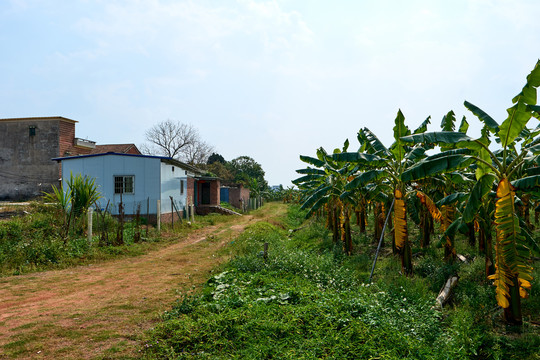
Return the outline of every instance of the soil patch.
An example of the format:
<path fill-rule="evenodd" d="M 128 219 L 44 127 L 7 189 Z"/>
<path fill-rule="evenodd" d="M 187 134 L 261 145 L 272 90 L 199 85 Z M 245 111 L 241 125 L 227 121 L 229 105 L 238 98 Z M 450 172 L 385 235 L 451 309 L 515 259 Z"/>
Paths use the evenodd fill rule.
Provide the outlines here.
<path fill-rule="evenodd" d="M 187 292 L 206 280 L 210 271 L 226 259 L 218 250 L 235 238 L 249 223 L 259 220 L 249 216 L 243 216 L 233 223 L 218 224 L 197 230 L 174 244 L 139 257 L 116 260 L 104 263 L 54 271 L 0 278 L 0 358 L 79 359 L 106 358 L 135 358 L 140 345 L 141 335 L 157 321 L 160 313 L 170 308 L 172 302 L 179 297 L 179 291 Z"/>

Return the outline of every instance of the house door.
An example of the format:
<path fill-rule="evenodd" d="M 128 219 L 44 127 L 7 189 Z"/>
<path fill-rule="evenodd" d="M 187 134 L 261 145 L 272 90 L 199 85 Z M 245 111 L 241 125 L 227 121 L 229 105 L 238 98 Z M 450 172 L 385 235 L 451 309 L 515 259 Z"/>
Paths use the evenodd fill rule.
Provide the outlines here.
<path fill-rule="evenodd" d="M 210 203 L 210 183 L 208 182 L 206 182 L 201 184 L 201 200 L 202 205 L 209 205 Z"/>

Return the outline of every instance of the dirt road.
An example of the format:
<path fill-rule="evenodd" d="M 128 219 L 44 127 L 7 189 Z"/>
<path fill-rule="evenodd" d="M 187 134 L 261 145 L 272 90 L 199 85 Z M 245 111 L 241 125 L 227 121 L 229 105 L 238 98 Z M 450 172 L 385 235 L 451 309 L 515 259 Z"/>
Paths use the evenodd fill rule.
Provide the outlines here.
<path fill-rule="evenodd" d="M 65 359 L 124 358 L 137 357 L 142 334 L 157 321 L 161 312 L 170 308 L 172 302 L 179 297 L 178 289 L 188 290 L 192 286 L 199 285 L 207 279 L 209 271 L 224 260 L 224 255 L 218 256 L 217 251 L 241 232 L 253 218 L 249 216 L 243 216 L 233 223 L 220 224 L 200 229 L 174 244 L 139 257 L 122 259 L 99 264 L 13 277 L 0 278 L 0 359 L 8 358 Z"/>

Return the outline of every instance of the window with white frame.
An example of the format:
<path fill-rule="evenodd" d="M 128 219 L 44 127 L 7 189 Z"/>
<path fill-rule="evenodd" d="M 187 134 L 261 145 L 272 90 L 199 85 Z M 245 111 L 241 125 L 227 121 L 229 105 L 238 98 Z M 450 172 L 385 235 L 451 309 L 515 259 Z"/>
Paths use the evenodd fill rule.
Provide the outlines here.
<path fill-rule="evenodd" d="M 114 193 L 117 194 L 133 194 L 134 192 L 134 176 L 132 175 L 124 175 L 120 176 L 114 176 Z"/>

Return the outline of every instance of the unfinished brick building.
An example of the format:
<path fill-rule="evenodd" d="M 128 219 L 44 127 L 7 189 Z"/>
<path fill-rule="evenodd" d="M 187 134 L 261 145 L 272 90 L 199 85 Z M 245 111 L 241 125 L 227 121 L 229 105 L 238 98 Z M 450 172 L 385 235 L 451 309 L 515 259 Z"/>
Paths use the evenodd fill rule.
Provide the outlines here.
<path fill-rule="evenodd" d="M 58 116 L 54 117 L 37 117 L 0 119 L 0 200 L 27 199 L 42 195 L 43 191 L 50 192 L 52 185 L 60 186 L 61 169 L 58 162 L 51 160 L 58 157 L 91 154 L 111 151 L 140 154 L 135 145 L 131 144 L 121 144 L 96 146 L 95 142 L 75 137 L 75 125 L 77 121 L 63 117 Z"/>

